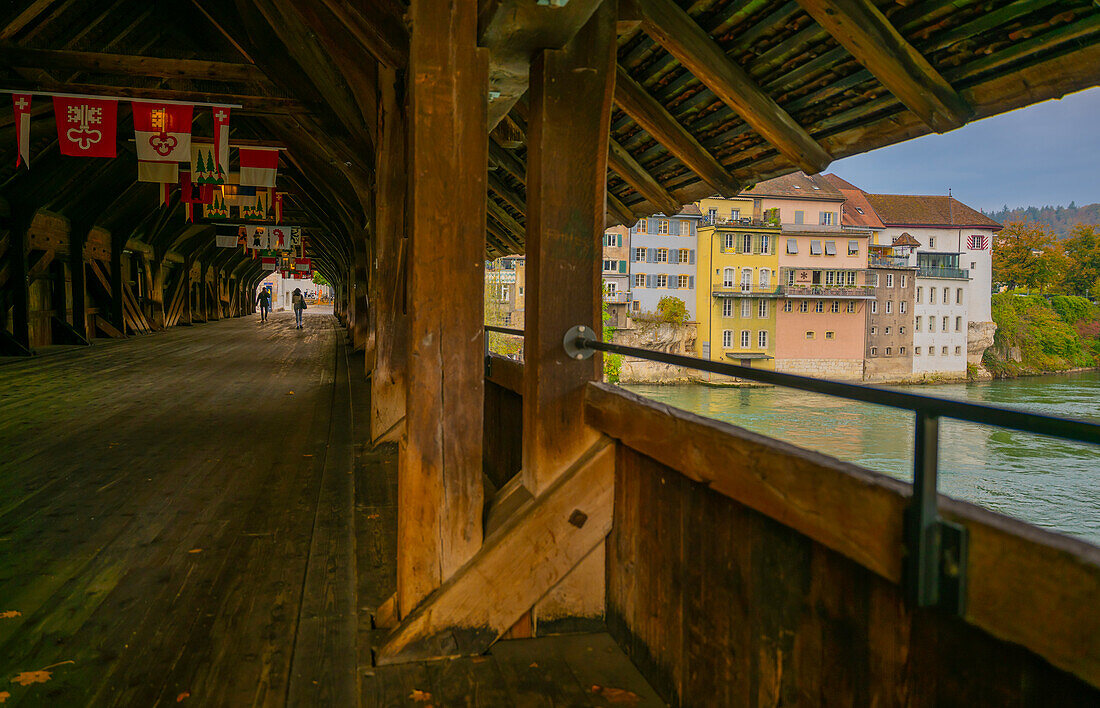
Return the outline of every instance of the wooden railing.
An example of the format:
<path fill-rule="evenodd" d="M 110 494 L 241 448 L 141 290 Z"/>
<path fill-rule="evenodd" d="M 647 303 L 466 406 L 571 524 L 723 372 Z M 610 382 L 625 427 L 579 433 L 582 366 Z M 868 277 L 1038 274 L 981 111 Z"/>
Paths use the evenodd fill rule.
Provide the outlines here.
<path fill-rule="evenodd" d="M 613 440 L 616 449 L 613 514 L 606 555 L 607 628 L 662 696 L 674 705 L 895 704 L 924 701 L 942 705 L 1030 703 L 1057 699 L 1060 705 L 1085 704 L 1100 698 L 1100 548 L 940 495 L 935 498 L 943 520 L 965 527 L 969 540 L 965 569 L 967 602 L 960 615 L 912 606 L 902 585 L 906 560 L 905 514 L 912 501 L 912 484 L 725 423 L 700 417 L 601 383 L 588 384 L 584 410 L 585 423 Z M 486 474 L 503 480 L 518 469 L 521 458 L 523 364 L 490 356 L 486 384 Z M 491 468 L 488 449 L 508 463 Z"/>

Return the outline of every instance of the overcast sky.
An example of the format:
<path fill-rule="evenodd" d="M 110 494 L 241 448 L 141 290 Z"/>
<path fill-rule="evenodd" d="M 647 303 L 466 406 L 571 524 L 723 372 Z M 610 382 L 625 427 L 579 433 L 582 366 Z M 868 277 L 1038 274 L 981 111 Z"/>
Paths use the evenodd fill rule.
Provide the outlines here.
<path fill-rule="evenodd" d="M 970 206 L 988 211 L 1015 206 L 1067 205 L 1074 200 L 1079 205 L 1100 202 L 1100 87 L 971 123 L 945 135 L 934 134 L 834 162 L 828 169 L 869 193 L 947 194 L 949 187 L 956 198 Z"/>

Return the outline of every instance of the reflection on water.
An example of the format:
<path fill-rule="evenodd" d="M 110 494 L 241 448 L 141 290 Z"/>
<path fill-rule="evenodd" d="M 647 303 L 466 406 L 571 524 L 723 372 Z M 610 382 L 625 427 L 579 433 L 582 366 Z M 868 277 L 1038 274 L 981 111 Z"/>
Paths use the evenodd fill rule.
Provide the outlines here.
<path fill-rule="evenodd" d="M 1041 526 L 1100 544 L 1100 448 L 944 418 L 940 427 L 940 488 L 944 493 Z M 913 414 L 904 411 L 781 388 L 715 388 L 695 385 L 673 386 L 632 386 L 624 388 L 683 409 L 724 421 L 904 479 L 912 479 Z M 1019 408 L 1029 411 L 1100 422 L 1100 372 L 1085 373 L 906 389 L 916 393 Z"/>

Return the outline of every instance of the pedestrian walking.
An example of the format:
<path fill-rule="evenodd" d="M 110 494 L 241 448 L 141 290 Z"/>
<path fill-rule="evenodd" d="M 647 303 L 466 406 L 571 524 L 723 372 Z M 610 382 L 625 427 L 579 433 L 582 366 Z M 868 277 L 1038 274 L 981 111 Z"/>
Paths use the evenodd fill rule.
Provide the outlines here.
<path fill-rule="evenodd" d="M 265 288 L 261 290 L 257 301 L 260 308 L 261 322 L 266 322 L 271 310 L 271 296 L 269 290 Z"/>
<path fill-rule="evenodd" d="M 306 307 L 305 297 L 303 295 L 300 288 L 296 288 L 293 293 L 292 300 L 292 305 L 296 319 L 296 328 L 301 329 L 303 328 L 302 321 L 302 312 Z"/>

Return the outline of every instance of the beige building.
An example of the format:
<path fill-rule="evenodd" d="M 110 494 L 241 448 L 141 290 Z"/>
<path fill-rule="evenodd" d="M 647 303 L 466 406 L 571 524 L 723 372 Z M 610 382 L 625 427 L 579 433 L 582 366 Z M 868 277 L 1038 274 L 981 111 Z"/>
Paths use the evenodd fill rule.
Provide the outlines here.
<path fill-rule="evenodd" d="M 518 328 L 524 328 L 525 300 L 525 256 L 506 256 L 486 263 L 485 272 L 485 318 L 486 324 Z"/>

